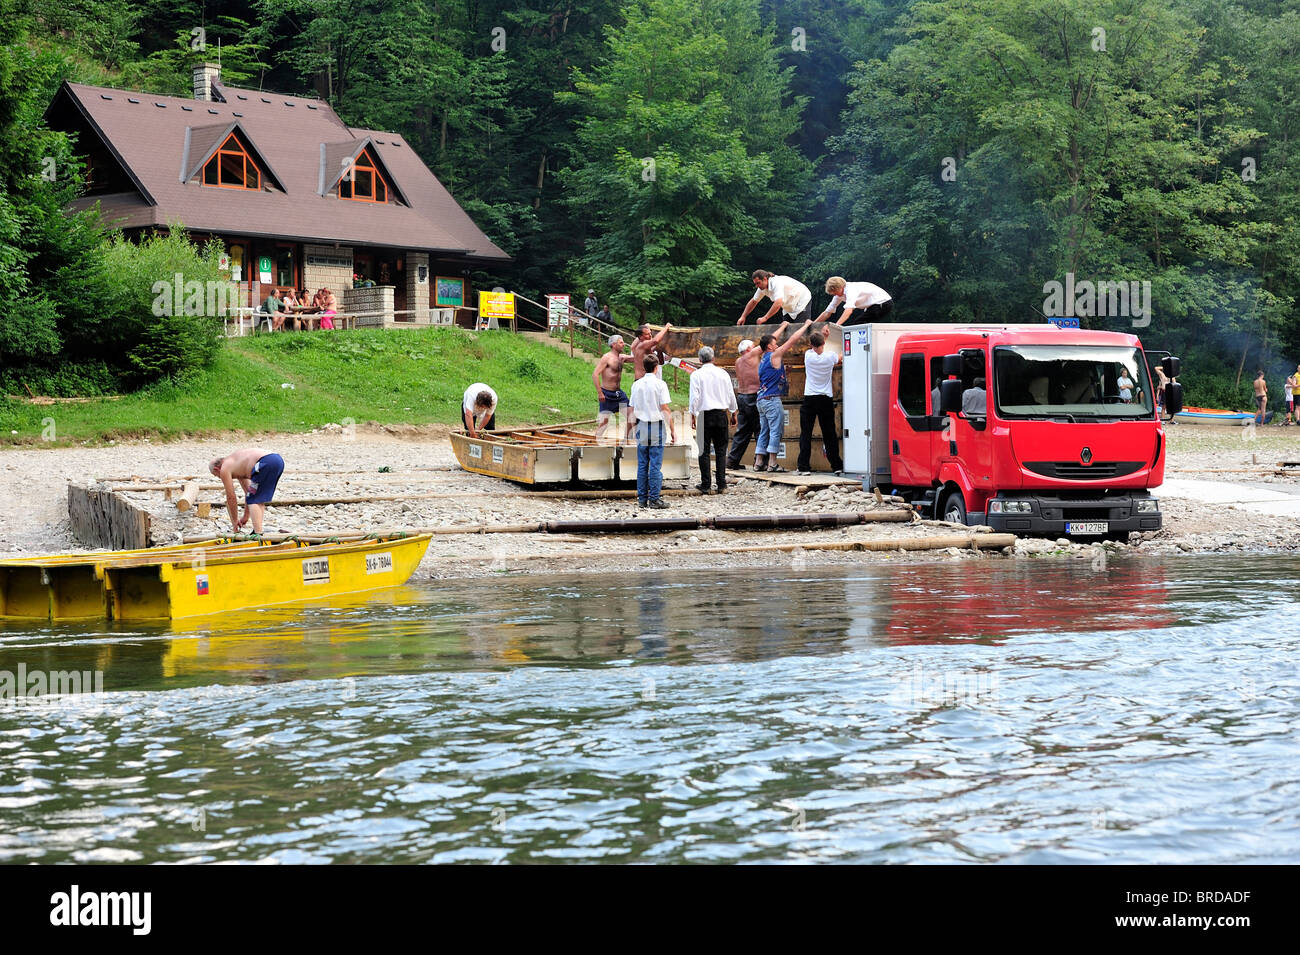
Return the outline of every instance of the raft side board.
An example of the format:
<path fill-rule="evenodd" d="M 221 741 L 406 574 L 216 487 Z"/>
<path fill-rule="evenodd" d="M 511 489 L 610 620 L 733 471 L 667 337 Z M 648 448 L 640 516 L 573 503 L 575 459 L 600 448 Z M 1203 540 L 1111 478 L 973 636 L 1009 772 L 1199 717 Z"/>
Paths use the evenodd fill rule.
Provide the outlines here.
<path fill-rule="evenodd" d="M 603 481 L 615 479 L 615 464 L 617 448 L 613 446 L 591 445 L 577 448 L 578 474 L 580 480 L 589 481 Z"/>

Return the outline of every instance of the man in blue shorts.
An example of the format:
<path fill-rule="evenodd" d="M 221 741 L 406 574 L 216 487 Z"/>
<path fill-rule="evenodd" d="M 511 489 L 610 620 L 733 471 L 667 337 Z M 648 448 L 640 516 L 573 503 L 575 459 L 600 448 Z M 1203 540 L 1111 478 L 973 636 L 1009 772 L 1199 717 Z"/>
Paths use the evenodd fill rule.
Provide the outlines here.
<path fill-rule="evenodd" d="M 209 469 L 214 476 L 221 478 L 225 486 L 227 508 L 234 530 L 238 531 L 251 519 L 253 532 L 260 535 L 263 530 L 263 517 L 266 504 L 271 501 L 284 468 L 284 463 L 281 455 L 256 448 L 246 448 L 210 462 Z M 245 493 L 244 515 L 240 518 L 235 482 L 241 485 Z"/>
<path fill-rule="evenodd" d="M 631 355 L 623 355 L 624 341 L 621 335 L 615 334 L 609 338 L 609 350 L 598 361 L 593 373 L 593 381 L 598 397 L 598 415 L 595 436 L 599 442 L 604 437 L 611 416 L 618 414 L 629 405 L 628 395 L 621 388 L 623 365 L 632 361 Z M 631 421 L 627 423 L 630 431 Z"/>

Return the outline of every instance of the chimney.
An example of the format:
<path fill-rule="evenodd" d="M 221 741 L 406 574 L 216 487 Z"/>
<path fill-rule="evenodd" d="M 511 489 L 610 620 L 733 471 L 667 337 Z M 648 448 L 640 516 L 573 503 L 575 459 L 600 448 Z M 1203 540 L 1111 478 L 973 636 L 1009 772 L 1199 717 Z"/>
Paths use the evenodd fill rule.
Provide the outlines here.
<path fill-rule="evenodd" d="M 200 63 L 193 66 L 193 85 L 194 99 L 202 101 L 214 101 L 219 100 L 220 96 L 214 95 L 214 86 L 220 82 L 220 65 L 212 63 Z"/>

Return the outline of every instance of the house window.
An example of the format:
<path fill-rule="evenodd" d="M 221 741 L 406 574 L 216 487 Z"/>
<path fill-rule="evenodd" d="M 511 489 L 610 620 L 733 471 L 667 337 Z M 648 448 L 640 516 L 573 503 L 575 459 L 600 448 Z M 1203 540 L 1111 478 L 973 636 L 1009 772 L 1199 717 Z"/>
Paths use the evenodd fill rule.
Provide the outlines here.
<path fill-rule="evenodd" d="M 204 166 L 202 182 L 207 185 L 253 190 L 259 190 L 261 186 L 261 174 L 259 168 L 233 132 Z"/>
<path fill-rule="evenodd" d="M 388 194 L 387 185 L 367 147 L 345 172 L 339 182 L 338 192 L 339 198 L 373 202 L 387 202 Z"/>

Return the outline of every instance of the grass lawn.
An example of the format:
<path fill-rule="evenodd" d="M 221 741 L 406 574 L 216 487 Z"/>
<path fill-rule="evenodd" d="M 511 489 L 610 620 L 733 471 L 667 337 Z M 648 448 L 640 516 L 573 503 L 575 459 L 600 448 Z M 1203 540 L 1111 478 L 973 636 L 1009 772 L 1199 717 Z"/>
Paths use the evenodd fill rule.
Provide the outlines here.
<path fill-rule="evenodd" d="M 215 366 L 183 383 L 163 382 L 119 400 L 41 406 L 0 398 L 0 444 L 97 442 L 145 437 L 171 439 L 225 431 L 299 432 L 350 419 L 356 423 L 459 424 L 463 390 L 477 380 L 491 385 L 499 394 L 498 428 L 595 418 L 596 406 L 591 363 L 505 331 L 473 333 L 452 327 L 414 330 L 361 330 L 343 333 L 291 333 L 228 339 Z M 684 408 L 689 380 L 682 375 L 681 386 L 673 391 L 674 405 Z M 630 389 L 632 377 L 627 371 L 623 386 Z"/>

